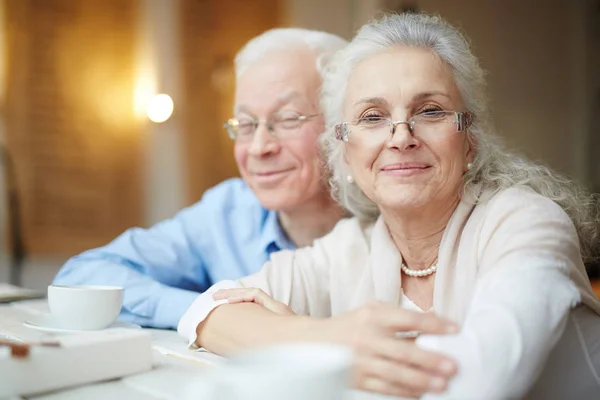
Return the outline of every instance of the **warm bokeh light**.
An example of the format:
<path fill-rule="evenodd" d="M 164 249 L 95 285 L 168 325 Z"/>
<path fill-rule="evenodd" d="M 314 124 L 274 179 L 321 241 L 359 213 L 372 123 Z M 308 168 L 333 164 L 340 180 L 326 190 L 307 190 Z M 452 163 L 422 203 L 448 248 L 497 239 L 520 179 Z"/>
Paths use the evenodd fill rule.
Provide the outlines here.
<path fill-rule="evenodd" d="M 147 114 L 149 119 L 154 122 L 159 123 L 166 121 L 172 114 L 174 107 L 173 101 L 169 95 L 165 94 L 158 94 L 151 98 L 148 103 L 146 109 Z"/>
<path fill-rule="evenodd" d="M 6 77 L 5 78 L 6 64 L 6 59 L 5 46 L 6 35 L 0 33 L 0 105 L 1 107 L 4 101 Z M 0 2 L 0 32 L 4 32 L 5 27 L 4 2 Z"/>

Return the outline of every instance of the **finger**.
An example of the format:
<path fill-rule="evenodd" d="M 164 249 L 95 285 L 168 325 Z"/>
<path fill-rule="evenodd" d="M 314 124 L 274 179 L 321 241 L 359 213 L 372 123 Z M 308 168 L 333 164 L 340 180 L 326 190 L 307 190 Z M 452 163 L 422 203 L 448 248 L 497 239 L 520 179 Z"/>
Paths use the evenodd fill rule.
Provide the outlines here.
<path fill-rule="evenodd" d="M 419 396 L 427 392 L 441 392 L 446 389 L 448 382 L 448 378 L 430 374 L 409 365 L 392 361 L 387 359 L 374 357 L 367 357 L 362 359 L 360 367 L 364 381 L 372 379 L 384 383 L 388 391 L 405 391 Z"/>
<path fill-rule="evenodd" d="M 254 302 L 253 299 L 247 300 L 247 299 L 243 297 L 239 297 L 231 296 L 232 297 L 228 297 L 227 300 L 229 304 L 234 304 L 246 302 Z"/>
<path fill-rule="evenodd" d="M 213 299 L 218 300 L 227 299 L 229 303 L 252 302 L 263 305 L 268 304 L 271 298 L 265 294 L 261 290 L 252 288 L 253 289 L 233 289 L 224 291 L 221 293 L 218 292 L 213 295 Z"/>
<path fill-rule="evenodd" d="M 221 300 L 226 299 L 230 300 L 234 299 L 245 299 L 244 301 L 248 302 L 255 301 L 255 302 L 264 301 L 271 299 L 269 296 L 260 289 L 256 288 L 237 288 L 235 289 L 226 289 L 217 291 L 213 295 L 213 300 Z"/>
<path fill-rule="evenodd" d="M 247 289 L 243 290 L 239 290 L 228 297 L 228 303 L 252 302 L 256 303 L 277 314 L 284 315 L 293 315 L 286 305 L 275 300 L 259 289 Z"/>
<path fill-rule="evenodd" d="M 352 373 L 352 378 L 351 382 L 353 387 L 357 389 L 369 391 L 386 395 L 397 396 L 404 398 L 419 398 L 423 393 L 394 383 L 370 372 L 364 358 L 357 357 L 355 360 L 355 364 Z"/>
<path fill-rule="evenodd" d="M 278 306 L 269 301 L 261 297 L 251 293 L 246 294 L 231 294 L 226 297 L 229 304 L 234 304 L 247 302 L 248 303 L 254 303 L 260 305 L 273 312 L 276 312 L 275 308 Z"/>
<path fill-rule="evenodd" d="M 392 332 L 398 332 L 417 331 L 421 333 L 432 334 L 456 334 L 459 330 L 458 325 L 444 318 L 438 316 L 432 313 L 422 313 L 403 309 L 398 307 L 390 306 L 390 309 L 380 309 L 377 315 L 382 325 Z"/>
<path fill-rule="evenodd" d="M 417 398 L 421 397 L 422 393 L 416 393 L 412 392 L 407 389 L 396 386 L 377 378 L 369 377 L 359 381 L 353 382 L 353 387 L 357 389 L 376 393 L 389 396 L 394 396 L 404 398 Z"/>
<path fill-rule="evenodd" d="M 454 360 L 441 354 L 425 350 L 418 347 L 414 341 L 398 339 L 383 338 L 376 340 L 371 340 L 361 343 L 359 350 L 361 352 L 375 354 L 381 358 L 385 358 L 397 363 L 411 365 L 431 375 L 447 377 L 451 377 L 455 375 L 457 371 L 457 365 Z"/>
<path fill-rule="evenodd" d="M 228 297 L 227 299 L 229 303 L 253 302 L 257 304 L 261 305 L 269 309 L 273 308 L 275 305 L 273 300 L 267 297 L 263 296 L 253 293 L 246 293 L 244 294 L 234 294 Z"/>
<path fill-rule="evenodd" d="M 218 300 L 227 299 L 230 304 L 246 302 L 253 302 L 260 305 L 273 312 L 280 315 L 296 315 L 287 305 L 275 300 L 259 288 L 237 288 L 235 289 L 229 289 L 217 291 L 213 295 L 213 300 Z"/>
<path fill-rule="evenodd" d="M 275 300 L 266 295 L 261 295 L 255 298 L 255 303 L 260 304 L 269 310 L 279 315 L 284 316 L 296 316 L 295 312 L 285 304 Z"/>
<path fill-rule="evenodd" d="M 269 310 L 277 314 L 282 315 L 295 315 L 295 313 L 285 304 L 275 300 L 263 292 L 261 290 L 260 293 L 254 295 L 254 302 L 263 306 Z"/>
<path fill-rule="evenodd" d="M 253 289 L 243 288 L 238 288 L 234 289 L 222 289 L 217 291 L 213 293 L 213 299 L 215 300 L 219 300 L 226 299 L 233 296 L 238 296 L 242 294 L 246 293 L 250 290 L 254 290 Z"/>

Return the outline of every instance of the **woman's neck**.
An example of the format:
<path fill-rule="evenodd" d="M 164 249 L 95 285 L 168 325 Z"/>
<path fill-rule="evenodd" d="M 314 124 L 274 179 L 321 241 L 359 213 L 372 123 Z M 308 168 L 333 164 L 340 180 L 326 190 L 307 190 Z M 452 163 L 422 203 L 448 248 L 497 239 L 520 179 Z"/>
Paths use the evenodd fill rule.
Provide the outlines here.
<path fill-rule="evenodd" d="M 330 232 L 337 222 L 346 215 L 346 212 L 327 194 L 292 210 L 279 211 L 279 220 L 282 227 L 292 242 L 298 247 L 303 247 L 311 245 L 315 239 L 319 238 Z"/>
<path fill-rule="evenodd" d="M 456 197 L 442 206 L 431 206 L 409 211 L 381 211 L 393 241 L 402 255 L 404 263 L 414 269 L 422 269 L 427 268 L 436 262 L 442 236 L 451 217 L 459 203 L 460 199 Z"/>

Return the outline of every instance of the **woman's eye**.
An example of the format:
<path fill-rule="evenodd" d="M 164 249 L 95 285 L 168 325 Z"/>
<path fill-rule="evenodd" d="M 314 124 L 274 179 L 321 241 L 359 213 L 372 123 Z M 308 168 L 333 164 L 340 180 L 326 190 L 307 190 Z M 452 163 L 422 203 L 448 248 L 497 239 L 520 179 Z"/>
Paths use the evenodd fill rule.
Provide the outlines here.
<path fill-rule="evenodd" d="M 429 106 L 427 107 L 422 108 L 424 109 L 419 110 L 417 114 L 433 115 L 437 115 L 444 112 L 444 110 L 439 107 Z"/>
<path fill-rule="evenodd" d="M 368 115 L 361 117 L 358 121 L 359 123 L 368 124 L 372 124 L 379 123 L 385 120 L 383 117 L 375 115 Z"/>
<path fill-rule="evenodd" d="M 416 116 L 423 119 L 439 119 L 443 118 L 447 116 L 447 112 L 443 110 L 435 109 L 431 109 L 429 110 L 424 110 L 418 113 Z"/>

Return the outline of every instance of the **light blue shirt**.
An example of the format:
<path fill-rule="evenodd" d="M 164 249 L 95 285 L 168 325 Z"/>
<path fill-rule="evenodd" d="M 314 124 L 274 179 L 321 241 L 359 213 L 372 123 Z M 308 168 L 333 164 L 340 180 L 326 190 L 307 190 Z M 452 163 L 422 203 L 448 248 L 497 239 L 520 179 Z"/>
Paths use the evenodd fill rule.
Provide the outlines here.
<path fill-rule="evenodd" d="M 55 278 L 54 283 L 64 285 L 80 285 L 85 284 L 121 286 L 125 288 L 123 307 L 120 319 L 130 321 L 147 327 L 166 328 L 176 328 L 179 319 L 199 294 L 218 281 L 243 277 L 259 271 L 272 252 L 295 248 L 281 228 L 276 212 L 264 209 L 254 194 L 242 179 L 237 178 L 228 180 L 207 191 L 199 202 L 181 211 L 173 218 L 159 223 L 149 229 L 133 228 L 126 231 L 106 246 L 88 251 L 72 258 L 64 265 Z"/>

